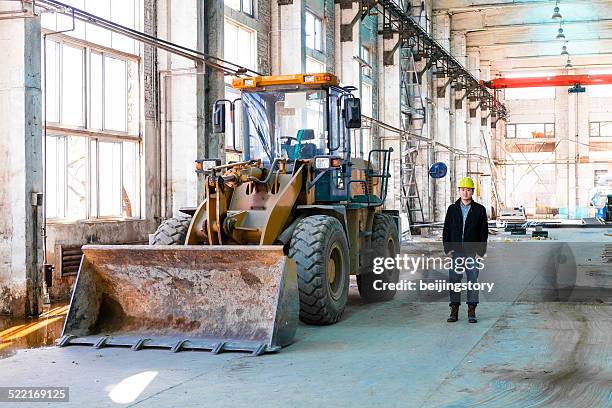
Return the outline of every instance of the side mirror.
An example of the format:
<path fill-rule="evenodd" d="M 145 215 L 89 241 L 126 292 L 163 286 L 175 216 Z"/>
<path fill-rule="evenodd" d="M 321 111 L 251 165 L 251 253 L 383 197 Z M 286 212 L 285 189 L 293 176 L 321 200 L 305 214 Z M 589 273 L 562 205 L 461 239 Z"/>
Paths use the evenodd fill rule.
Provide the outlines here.
<path fill-rule="evenodd" d="M 213 114 L 213 133 L 217 134 L 225 132 L 225 128 L 226 108 L 224 102 L 215 102 Z"/>
<path fill-rule="evenodd" d="M 361 115 L 360 98 L 346 98 L 344 101 L 344 117 L 345 123 L 347 128 L 352 129 L 357 128 L 361 128 Z"/>

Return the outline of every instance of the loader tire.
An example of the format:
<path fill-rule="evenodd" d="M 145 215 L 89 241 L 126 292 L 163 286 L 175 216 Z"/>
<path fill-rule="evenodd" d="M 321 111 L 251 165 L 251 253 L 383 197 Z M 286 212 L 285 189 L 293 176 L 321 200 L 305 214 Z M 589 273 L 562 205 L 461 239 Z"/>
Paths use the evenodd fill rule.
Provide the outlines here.
<path fill-rule="evenodd" d="M 372 302 L 387 301 L 393 299 L 396 293 L 395 289 L 378 290 L 374 289 L 375 281 L 383 281 L 376 284 L 379 289 L 381 284 L 388 283 L 397 283 L 399 279 L 399 269 L 395 268 L 391 269 L 386 269 L 380 274 L 376 274 L 372 272 L 374 267 L 373 263 L 375 258 L 383 257 L 384 258 L 390 257 L 394 258 L 399 252 L 399 239 L 397 226 L 392 217 L 385 214 L 375 214 L 373 222 L 372 233 L 371 247 L 373 251 L 370 263 L 371 267 L 368 268 L 366 273 L 357 275 L 357 283 L 359 292 L 362 299 L 367 302 Z"/>
<path fill-rule="evenodd" d="M 289 257 L 295 260 L 297 269 L 300 309 L 300 318 L 304 323 L 316 325 L 326 325 L 335 323 L 340 320 L 347 302 L 350 279 L 348 244 L 343 227 L 336 218 L 324 215 L 316 215 L 304 218 L 297 225 L 290 244 Z"/>
<path fill-rule="evenodd" d="M 189 226 L 191 222 L 191 217 L 178 216 L 170 218 L 162 222 L 152 237 L 150 244 L 153 245 L 184 245 Z"/>

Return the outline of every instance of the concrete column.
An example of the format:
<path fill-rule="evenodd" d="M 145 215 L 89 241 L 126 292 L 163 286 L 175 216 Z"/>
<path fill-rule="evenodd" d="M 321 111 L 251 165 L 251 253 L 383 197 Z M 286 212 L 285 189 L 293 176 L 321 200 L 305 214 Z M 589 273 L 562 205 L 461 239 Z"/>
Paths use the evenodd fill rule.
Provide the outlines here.
<path fill-rule="evenodd" d="M 206 73 L 197 77 L 197 85 L 196 89 L 197 95 L 197 137 L 198 157 L 219 158 L 225 164 L 225 139 L 224 134 L 215 134 L 212 130 L 212 113 L 215 101 L 225 98 L 225 88 L 224 75 L 221 71 L 205 66 L 201 63 L 197 63 L 197 74 Z M 205 0 L 196 2 L 198 15 L 197 28 L 197 44 L 198 50 L 212 56 L 223 58 L 224 48 L 224 0 Z M 204 175 L 198 175 L 197 191 L 199 203 L 204 199 Z"/>
<path fill-rule="evenodd" d="M 585 208 L 589 206 L 591 196 L 594 185 L 593 165 L 589 162 L 590 122 L 590 108 L 589 94 L 586 92 L 578 95 L 578 105 L 577 142 L 580 144 L 575 144 L 577 161 L 576 166 L 576 187 L 575 194 L 576 206 Z"/>
<path fill-rule="evenodd" d="M 491 178 L 487 177 L 480 180 L 480 185 L 479 196 L 475 199 L 479 200 L 486 209 L 489 216 L 491 215 L 490 212 L 492 200 L 492 191 Z M 482 134 L 480 145 L 479 154 L 486 155 L 484 149 L 484 143 L 491 148 L 494 137 L 493 131 L 491 128 L 491 120 L 490 117 L 486 120 L 486 125 L 480 127 Z M 485 64 L 481 65 L 480 71 L 481 75 L 480 79 L 485 80 L 491 80 L 491 67 L 489 62 Z M 476 172 L 480 173 L 491 174 L 490 164 L 479 159 Z M 492 112 L 488 111 L 481 111 L 480 115 L 477 115 L 477 120 L 481 121 L 482 115 L 488 115 Z"/>
<path fill-rule="evenodd" d="M 462 107 L 458 109 L 455 106 L 455 100 L 462 94 L 451 91 L 451 107 L 454 113 L 454 126 L 453 145 L 457 148 L 463 151 L 468 151 L 468 136 L 467 101 L 464 99 L 462 103 Z M 466 66 L 466 56 L 467 52 L 466 41 L 466 37 L 464 33 L 453 33 L 451 40 L 451 53 L 462 65 Z M 466 176 L 468 173 L 468 156 L 460 156 L 456 158 L 454 171 L 455 179 L 450 182 L 455 185 L 459 178 Z"/>
<path fill-rule="evenodd" d="M 433 138 L 437 141 L 449 145 L 451 144 L 450 92 L 448 85 L 444 97 L 437 97 L 437 87 L 443 85 L 447 80 L 443 78 L 433 79 L 435 108 L 433 116 L 434 126 L 434 131 Z M 438 221 L 444 218 L 447 206 L 455 199 L 455 189 L 452 188 L 451 175 L 447 175 L 445 178 L 434 181 L 434 193 L 432 197 L 434 201 L 434 218 L 430 221 Z M 434 30 L 434 38 L 446 48 L 450 49 L 450 16 L 446 14 L 440 14 L 434 16 L 433 26 Z M 451 155 L 447 149 L 440 147 L 436 147 L 434 152 L 435 160 L 446 163 L 451 173 L 454 171 L 452 163 L 452 159 Z"/>
<path fill-rule="evenodd" d="M 17 316 L 24 316 L 38 313 L 40 292 L 39 276 L 42 260 L 42 241 L 41 236 L 42 206 L 34 206 L 33 194 L 42 193 L 43 181 L 41 62 L 41 31 L 39 18 L 4 20 L 0 22 L 0 49 L 2 53 L 2 63 L 0 67 L 0 253 L 0 314 L 11 314 Z M 11 11 L 22 4 L 14 2 L 0 2 L 0 12 Z"/>
<path fill-rule="evenodd" d="M 481 130 L 480 109 L 477 109 L 476 116 L 474 117 L 469 117 L 469 112 L 468 110 L 467 126 L 468 130 L 467 147 L 469 154 L 483 154 L 484 146 L 482 146 L 481 135 L 480 137 Z M 472 49 L 467 52 L 467 67 L 471 74 L 480 80 L 480 51 Z M 468 171 L 472 173 L 477 171 L 478 163 L 479 159 L 476 158 L 468 157 Z M 470 104 L 466 97 L 465 106 L 469 108 Z"/>
<path fill-rule="evenodd" d="M 580 111 L 579 106 L 580 94 L 575 93 L 573 94 L 568 94 L 568 124 L 567 141 L 563 142 L 568 147 L 565 151 L 567 163 L 565 166 L 566 180 L 565 189 L 566 205 L 568 209 L 568 215 L 570 219 L 576 218 L 577 194 L 577 165 L 576 161 L 577 155 L 576 142 L 578 138 L 579 130 L 579 119 Z"/>
<path fill-rule="evenodd" d="M 305 0 L 294 0 L 292 4 L 284 5 L 280 5 L 276 2 L 272 2 L 272 49 L 275 50 L 272 60 L 272 71 L 273 75 L 293 74 L 305 71 L 305 43 L 304 22 Z"/>
<path fill-rule="evenodd" d="M 194 170 L 194 160 L 199 157 L 224 158 L 224 137 L 212 134 L 212 106 L 214 101 L 224 97 L 224 79 L 221 73 L 185 58 L 159 51 L 159 68 L 162 72 L 160 86 L 162 95 L 162 141 L 165 149 L 168 183 L 169 209 L 165 215 L 176 214 L 179 208 L 193 206 L 202 200 L 203 187 Z M 193 49 L 199 49 L 211 55 L 223 57 L 224 16 L 223 2 L 219 0 L 194 1 L 160 0 L 158 4 L 158 32 L 161 37 Z"/>
<path fill-rule="evenodd" d="M 383 50 L 380 54 L 379 62 L 380 70 L 379 82 L 381 89 L 379 93 L 379 116 L 382 121 L 396 127 L 400 127 L 399 95 L 400 87 L 399 48 L 393 53 L 393 65 L 384 65 L 384 50 L 392 50 L 398 40 L 398 36 L 394 35 L 392 39 L 381 39 L 382 46 Z M 385 149 L 392 147 L 394 151 L 391 156 L 391 172 L 395 175 L 400 175 L 400 146 L 399 139 L 396 134 L 381 129 L 381 147 Z M 401 195 L 400 188 L 400 177 L 394 177 L 389 181 L 388 193 L 386 203 L 387 208 L 401 209 L 400 200 Z"/>
<path fill-rule="evenodd" d="M 337 71 L 343 83 L 355 86 L 360 90 L 360 64 L 352 57 L 360 55 L 360 23 L 358 22 L 352 26 L 352 41 L 340 41 L 340 56 L 337 55 L 336 57 L 340 64 L 340 70 Z M 340 20 L 342 24 L 350 24 L 354 18 L 356 14 L 360 12 L 359 3 L 352 3 L 352 9 L 341 9 Z"/>

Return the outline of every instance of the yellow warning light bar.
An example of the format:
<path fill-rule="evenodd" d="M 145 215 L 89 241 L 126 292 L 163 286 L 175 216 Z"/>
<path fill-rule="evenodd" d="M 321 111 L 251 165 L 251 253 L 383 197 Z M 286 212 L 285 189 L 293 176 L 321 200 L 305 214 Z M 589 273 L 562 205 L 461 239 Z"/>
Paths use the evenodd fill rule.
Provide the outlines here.
<path fill-rule="evenodd" d="M 318 73 L 314 74 L 300 74 L 288 75 L 266 76 L 261 76 L 246 78 L 234 78 L 232 81 L 232 87 L 235 89 L 247 89 L 267 86 L 280 85 L 319 85 L 338 86 L 339 82 L 335 75 L 328 73 Z"/>

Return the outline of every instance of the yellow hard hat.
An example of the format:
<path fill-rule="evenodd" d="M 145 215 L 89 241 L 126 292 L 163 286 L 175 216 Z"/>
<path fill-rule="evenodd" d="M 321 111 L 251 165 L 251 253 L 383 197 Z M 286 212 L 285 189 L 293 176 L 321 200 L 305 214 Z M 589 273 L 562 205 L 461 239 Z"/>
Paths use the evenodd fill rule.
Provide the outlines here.
<path fill-rule="evenodd" d="M 469 177 L 463 177 L 459 182 L 458 187 L 461 188 L 470 188 L 474 189 L 475 187 L 474 180 Z"/>

